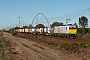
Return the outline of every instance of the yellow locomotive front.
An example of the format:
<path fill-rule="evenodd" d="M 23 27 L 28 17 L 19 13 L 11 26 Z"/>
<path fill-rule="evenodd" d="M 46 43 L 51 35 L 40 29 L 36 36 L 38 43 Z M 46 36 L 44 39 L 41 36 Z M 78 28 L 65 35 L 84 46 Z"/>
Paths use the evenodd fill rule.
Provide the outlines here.
<path fill-rule="evenodd" d="M 77 35 L 77 31 L 76 26 L 70 26 L 69 29 L 69 33 L 70 37 L 76 37 Z"/>

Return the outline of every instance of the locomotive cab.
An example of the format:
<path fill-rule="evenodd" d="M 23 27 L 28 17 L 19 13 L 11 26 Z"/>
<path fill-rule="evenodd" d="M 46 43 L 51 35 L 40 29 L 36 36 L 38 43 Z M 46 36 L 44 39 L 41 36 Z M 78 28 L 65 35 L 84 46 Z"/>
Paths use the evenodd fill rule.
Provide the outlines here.
<path fill-rule="evenodd" d="M 71 38 L 75 38 L 77 35 L 77 31 L 76 26 L 70 26 L 69 29 L 69 37 Z"/>

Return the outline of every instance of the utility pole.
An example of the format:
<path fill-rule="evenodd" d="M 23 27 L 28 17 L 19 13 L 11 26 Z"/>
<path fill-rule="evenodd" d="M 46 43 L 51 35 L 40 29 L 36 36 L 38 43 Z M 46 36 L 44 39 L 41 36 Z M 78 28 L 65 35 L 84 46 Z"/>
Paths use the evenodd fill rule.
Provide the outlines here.
<path fill-rule="evenodd" d="M 19 19 L 19 28 L 20 26 L 20 18 L 22 17 L 18 16 L 20 17 L 16 17 Z"/>

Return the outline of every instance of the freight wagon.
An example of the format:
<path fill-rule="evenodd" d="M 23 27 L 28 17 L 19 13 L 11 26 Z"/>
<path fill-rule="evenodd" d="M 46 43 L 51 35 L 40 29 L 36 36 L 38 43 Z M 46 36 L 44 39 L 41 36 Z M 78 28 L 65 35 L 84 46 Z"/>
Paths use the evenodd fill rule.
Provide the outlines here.
<path fill-rule="evenodd" d="M 47 35 L 51 35 L 50 30 L 50 28 L 46 27 L 44 29 L 44 34 Z"/>

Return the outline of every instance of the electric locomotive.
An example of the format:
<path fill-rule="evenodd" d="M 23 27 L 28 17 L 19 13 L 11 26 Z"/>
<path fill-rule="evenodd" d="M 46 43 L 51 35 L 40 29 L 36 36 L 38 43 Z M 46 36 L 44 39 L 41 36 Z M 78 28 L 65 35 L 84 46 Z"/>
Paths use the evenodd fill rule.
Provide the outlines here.
<path fill-rule="evenodd" d="M 55 36 L 66 37 L 67 39 L 67 37 L 71 38 L 75 38 L 77 35 L 77 31 L 76 26 L 72 25 L 65 25 L 63 26 L 55 26 L 53 30 L 54 30 L 53 35 Z"/>

